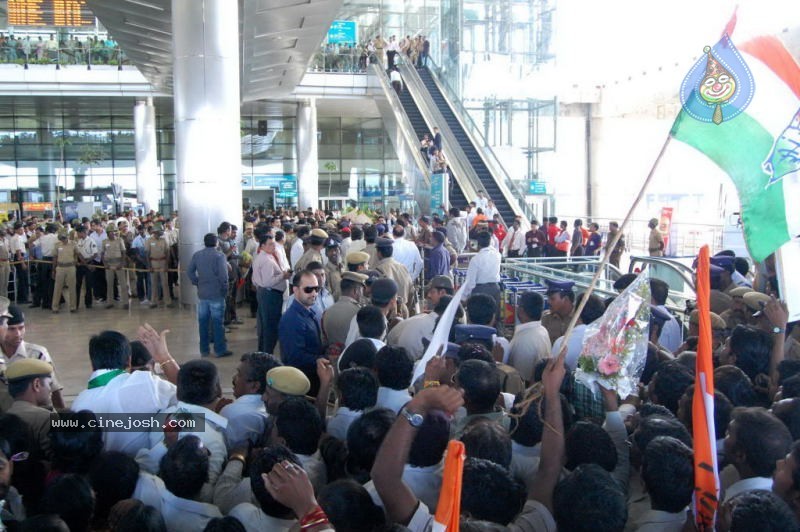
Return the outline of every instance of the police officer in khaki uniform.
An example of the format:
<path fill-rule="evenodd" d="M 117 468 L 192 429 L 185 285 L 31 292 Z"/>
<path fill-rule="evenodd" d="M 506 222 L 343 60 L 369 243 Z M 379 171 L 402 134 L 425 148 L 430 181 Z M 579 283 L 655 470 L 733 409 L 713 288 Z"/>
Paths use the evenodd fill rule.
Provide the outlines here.
<path fill-rule="evenodd" d="M 128 279 L 126 271 L 124 270 L 125 264 L 126 250 L 124 242 L 119 236 L 119 231 L 113 224 L 109 224 L 106 230 L 108 237 L 102 244 L 101 259 L 105 268 L 105 275 L 107 287 L 106 295 L 107 309 L 114 308 L 114 302 L 113 295 L 114 291 L 115 279 L 119 282 L 119 289 L 120 301 L 123 307 L 127 307 L 128 303 Z"/>
<path fill-rule="evenodd" d="M 658 228 L 658 219 L 652 218 L 648 223 L 648 227 L 651 229 L 649 237 L 648 247 L 649 255 L 653 257 L 662 257 L 664 254 L 664 248 L 665 246 L 663 236 Z"/>
<path fill-rule="evenodd" d="M 322 317 L 322 336 L 323 344 L 327 346 L 339 343 L 344 345 L 352 319 L 361 307 L 360 303 L 368 276 L 360 273 L 347 271 L 341 274 L 340 291 L 340 296 L 336 303 L 325 311 Z"/>
<path fill-rule="evenodd" d="M 326 240 L 325 247 L 325 251 L 328 261 L 324 268 L 326 273 L 328 288 L 334 299 L 334 301 L 338 301 L 341 294 L 340 284 L 342 279 L 343 265 L 341 261 L 341 244 L 337 237 L 331 237 Z"/>
<path fill-rule="evenodd" d="M 573 290 L 574 282 L 568 281 L 560 281 L 546 280 L 548 287 L 546 294 L 550 308 L 543 313 L 541 319 L 541 324 L 547 331 L 552 344 L 560 337 L 564 336 L 574 313 L 574 307 L 575 295 Z"/>
<path fill-rule="evenodd" d="M 169 293 L 168 284 L 168 263 L 170 252 L 169 244 L 163 237 L 164 228 L 160 222 L 153 225 L 151 235 L 147 240 L 145 244 L 145 252 L 151 277 L 151 284 L 152 296 L 150 308 L 157 308 L 162 298 L 169 309 L 174 306 Z M 160 283 L 161 292 L 159 295 L 159 279 Z"/>
<path fill-rule="evenodd" d="M 323 247 L 328 236 L 328 235 L 323 229 L 316 228 L 311 231 L 308 241 L 309 247 L 300 258 L 294 266 L 294 270 L 295 272 L 303 270 L 312 262 L 317 262 L 323 265 Z"/>
<path fill-rule="evenodd" d="M 8 409 L 8 413 L 15 415 L 26 423 L 33 445 L 31 449 L 31 458 L 35 460 L 52 459 L 52 453 L 49 435 L 51 424 L 52 406 L 51 391 L 54 385 L 53 374 L 53 366 L 45 360 L 28 358 L 15 360 L 8 365 L 6 375 L 9 385 L 9 395 L 13 394 L 13 402 Z"/>
<path fill-rule="evenodd" d="M 68 240 L 67 231 L 61 231 L 58 235 L 59 241 L 56 247 L 56 267 L 52 308 L 53 313 L 58 313 L 60 304 L 61 297 L 63 291 L 66 302 L 71 312 L 76 312 L 77 308 L 76 279 L 76 265 L 78 261 L 78 250 L 76 244 Z"/>
<path fill-rule="evenodd" d="M 416 294 L 413 283 L 406 267 L 398 262 L 392 257 L 394 240 L 389 238 L 379 237 L 376 241 L 376 246 L 378 261 L 375 267 L 384 277 L 394 280 L 398 287 L 397 299 L 399 307 L 401 302 L 406 307 L 408 316 L 416 315 L 416 305 L 417 301 Z"/>
<path fill-rule="evenodd" d="M 720 316 L 726 323 L 727 329 L 732 330 L 738 325 L 748 325 L 750 315 L 746 311 L 746 306 L 744 300 L 744 295 L 754 290 L 746 287 L 736 287 L 727 293 L 732 299 L 731 307 L 720 314 Z"/>
<path fill-rule="evenodd" d="M 0 412 L 6 412 L 13 402 L 13 400 L 8 392 L 6 373 L 7 366 L 6 361 L 4 356 L 0 356 Z M 11 303 L 7 297 L 0 296 L 0 341 L 4 340 L 7 329 L 7 320 L 12 317 L 8 310 Z"/>
<path fill-rule="evenodd" d="M 365 272 L 367 269 L 367 265 L 371 257 L 366 253 L 362 251 L 356 251 L 347 254 L 346 261 L 347 271 L 356 272 Z"/>
<path fill-rule="evenodd" d="M 10 274 L 10 267 L 9 240 L 4 226 L 0 235 L 0 296 L 4 297 L 8 297 L 8 286 Z"/>

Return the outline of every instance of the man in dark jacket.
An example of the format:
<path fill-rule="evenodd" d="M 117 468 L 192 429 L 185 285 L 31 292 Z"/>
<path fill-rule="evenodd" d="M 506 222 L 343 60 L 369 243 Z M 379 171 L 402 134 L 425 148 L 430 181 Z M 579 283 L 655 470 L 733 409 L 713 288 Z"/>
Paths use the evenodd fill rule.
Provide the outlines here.
<path fill-rule="evenodd" d="M 225 310 L 225 300 L 228 288 L 228 265 L 224 254 L 216 249 L 217 245 L 217 235 L 210 233 L 205 235 L 204 240 L 205 248 L 194 254 L 187 270 L 187 274 L 190 280 L 198 289 L 198 318 L 200 342 L 200 351 L 202 356 L 209 356 L 209 326 L 213 330 L 214 346 L 217 357 L 229 356 L 233 353 L 227 349 L 223 322 Z"/>

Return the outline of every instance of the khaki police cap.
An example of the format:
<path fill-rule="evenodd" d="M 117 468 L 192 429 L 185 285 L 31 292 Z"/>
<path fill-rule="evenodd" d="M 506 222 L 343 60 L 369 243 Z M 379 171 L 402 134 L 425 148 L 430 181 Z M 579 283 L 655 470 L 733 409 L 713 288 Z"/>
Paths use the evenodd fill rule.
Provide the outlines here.
<path fill-rule="evenodd" d="M 726 322 L 716 313 L 710 312 L 710 316 L 712 329 L 719 330 L 723 330 L 727 328 Z M 699 310 L 693 310 L 690 315 L 689 320 L 691 324 L 699 324 Z"/>
<path fill-rule="evenodd" d="M 305 395 L 310 389 L 310 382 L 306 375 L 296 368 L 289 366 L 281 366 L 272 369 L 266 373 L 267 385 L 273 389 L 286 395 L 301 396 Z"/>
<path fill-rule="evenodd" d="M 367 253 L 361 251 L 352 252 L 347 254 L 346 259 L 347 264 L 354 265 L 365 263 L 369 261 L 370 257 Z"/>
<path fill-rule="evenodd" d="M 36 359 L 20 359 L 9 364 L 6 373 L 6 378 L 11 382 L 31 377 L 42 376 L 53 374 L 53 368 L 51 364 L 42 360 Z"/>
<path fill-rule="evenodd" d="M 12 302 L 6 297 L 0 296 L 0 317 L 4 317 L 11 318 L 12 316 L 9 311 L 9 307 Z"/>
<path fill-rule="evenodd" d="M 727 293 L 732 297 L 744 297 L 744 295 L 748 293 L 754 291 L 750 288 L 746 287 L 739 287 L 732 289 Z"/>
<path fill-rule="evenodd" d="M 746 305 L 749 308 L 754 312 L 762 310 L 764 305 L 765 305 L 771 301 L 770 296 L 756 291 L 751 291 L 744 295 L 743 298 Z"/>
<path fill-rule="evenodd" d="M 346 280 L 356 282 L 366 286 L 366 282 L 369 277 L 366 275 L 357 272 L 353 272 L 347 271 L 348 272 L 343 272 L 341 276 L 342 280 Z"/>
<path fill-rule="evenodd" d="M 316 228 L 311 231 L 310 236 L 325 239 L 329 238 L 328 237 L 328 233 L 322 229 Z"/>

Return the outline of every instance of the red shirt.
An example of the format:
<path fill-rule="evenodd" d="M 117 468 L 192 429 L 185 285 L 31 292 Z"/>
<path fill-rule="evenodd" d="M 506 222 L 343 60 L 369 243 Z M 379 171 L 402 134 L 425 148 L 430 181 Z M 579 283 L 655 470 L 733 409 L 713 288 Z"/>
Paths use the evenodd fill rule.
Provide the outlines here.
<path fill-rule="evenodd" d="M 550 245 L 555 245 L 555 239 L 558 234 L 560 230 L 558 226 L 554 224 L 549 224 L 547 230 L 548 241 Z"/>

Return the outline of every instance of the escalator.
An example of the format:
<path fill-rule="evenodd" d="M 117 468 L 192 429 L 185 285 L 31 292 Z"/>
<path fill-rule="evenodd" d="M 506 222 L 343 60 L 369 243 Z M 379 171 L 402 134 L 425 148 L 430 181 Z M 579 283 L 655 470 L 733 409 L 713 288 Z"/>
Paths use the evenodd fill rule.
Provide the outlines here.
<path fill-rule="evenodd" d="M 520 210 L 509 202 L 485 162 L 479 151 L 481 147 L 475 146 L 456 115 L 446 97 L 437 85 L 431 72 L 426 67 L 415 70 L 428 93 L 424 96 L 432 102 L 441 114 L 456 143 L 463 151 L 467 161 L 474 171 L 479 181 L 479 185 L 494 202 L 504 222 L 508 227 Z M 408 91 L 404 91 L 401 100 L 411 99 Z M 404 100 L 403 104 L 409 114 L 409 109 Z M 420 115 L 419 120 L 424 124 Z M 442 129 L 441 125 L 435 124 Z"/>
<path fill-rule="evenodd" d="M 408 90 L 404 90 L 399 94 L 399 99 L 417 138 L 421 140 L 426 133 L 432 137 L 432 131 L 427 125 L 416 103 Z M 457 181 L 451 174 L 449 192 L 449 202 L 451 206 L 462 208 L 467 205 L 468 202 L 463 191 Z"/>

